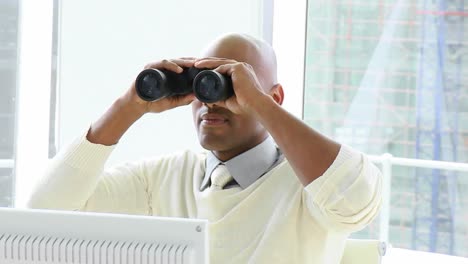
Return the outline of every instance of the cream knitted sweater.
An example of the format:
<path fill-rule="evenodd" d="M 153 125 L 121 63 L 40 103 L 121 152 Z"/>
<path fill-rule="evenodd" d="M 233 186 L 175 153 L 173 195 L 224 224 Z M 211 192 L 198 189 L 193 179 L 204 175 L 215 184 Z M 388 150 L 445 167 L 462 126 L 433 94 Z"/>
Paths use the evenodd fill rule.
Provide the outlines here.
<path fill-rule="evenodd" d="M 215 192 L 199 191 L 205 168 L 205 155 L 188 151 L 168 156 L 163 156 L 104 170 L 104 165 L 113 148 L 90 143 L 83 137 L 61 152 L 52 160 L 48 170 L 35 189 L 29 203 L 29 207 L 55 209 L 76 210 L 176 217 L 200 218 L 209 219 L 210 249 L 210 259 L 213 264 L 228 263 L 339 263 L 347 236 L 351 232 L 361 229 L 377 215 L 381 200 L 381 175 L 377 168 L 363 155 L 343 145 L 333 165 L 319 178 L 305 187 L 301 185 L 290 165 L 286 160 L 244 190 L 233 188 Z"/>

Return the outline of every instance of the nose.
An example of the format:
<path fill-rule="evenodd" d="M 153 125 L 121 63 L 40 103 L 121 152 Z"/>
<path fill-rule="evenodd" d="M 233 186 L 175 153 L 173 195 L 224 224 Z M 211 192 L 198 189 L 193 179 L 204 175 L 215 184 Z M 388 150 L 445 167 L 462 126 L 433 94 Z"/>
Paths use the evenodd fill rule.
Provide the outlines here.
<path fill-rule="evenodd" d="M 208 109 L 212 109 L 216 107 L 216 104 L 214 103 L 204 103 L 202 104 L 208 108 Z"/>

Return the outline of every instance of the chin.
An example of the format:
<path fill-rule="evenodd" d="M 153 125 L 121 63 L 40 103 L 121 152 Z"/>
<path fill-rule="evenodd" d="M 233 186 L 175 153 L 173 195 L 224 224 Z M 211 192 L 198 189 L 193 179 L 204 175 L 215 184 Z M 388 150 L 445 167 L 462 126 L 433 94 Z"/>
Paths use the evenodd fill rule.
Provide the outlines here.
<path fill-rule="evenodd" d="M 223 149 L 223 147 L 218 144 L 211 143 L 202 141 L 200 141 L 200 145 L 205 149 L 211 151 L 222 151 Z"/>
<path fill-rule="evenodd" d="M 217 137 L 205 135 L 203 135 L 199 137 L 199 142 L 202 147 L 207 150 L 214 151 L 222 151 L 226 149 L 227 147 L 227 142 L 225 139 Z"/>

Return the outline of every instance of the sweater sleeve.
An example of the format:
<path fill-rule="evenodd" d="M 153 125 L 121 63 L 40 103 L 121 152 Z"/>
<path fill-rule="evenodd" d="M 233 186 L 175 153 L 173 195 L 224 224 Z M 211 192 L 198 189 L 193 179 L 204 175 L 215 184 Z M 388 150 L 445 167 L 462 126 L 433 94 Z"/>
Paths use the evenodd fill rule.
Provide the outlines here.
<path fill-rule="evenodd" d="M 77 210 L 99 212 L 143 214 L 148 214 L 149 210 L 146 181 L 137 164 L 126 164 L 104 172 L 104 166 L 107 160 L 115 146 L 107 146 L 91 143 L 83 136 L 76 140 L 68 147 L 59 152 L 50 162 L 45 173 L 33 190 L 28 202 L 27 206 L 31 208 L 68 210 Z"/>
<path fill-rule="evenodd" d="M 333 163 L 323 175 L 315 180 L 305 187 L 304 194 L 304 200 L 311 214 L 326 228 L 338 231 L 353 232 L 362 229 L 374 219 L 378 214 L 381 204 L 382 180 L 382 176 L 378 168 L 368 160 L 364 154 L 355 151 L 346 145 L 342 145 L 338 155 Z"/>

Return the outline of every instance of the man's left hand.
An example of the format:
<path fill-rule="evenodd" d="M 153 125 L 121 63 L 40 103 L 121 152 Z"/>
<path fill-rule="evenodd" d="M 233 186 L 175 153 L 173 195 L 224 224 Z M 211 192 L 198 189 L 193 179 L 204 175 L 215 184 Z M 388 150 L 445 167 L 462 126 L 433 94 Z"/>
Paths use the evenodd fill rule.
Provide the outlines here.
<path fill-rule="evenodd" d="M 194 66 L 198 68 L 206 68 L 213 69 L 222 74 L 230 76 L 232 80 L 234 95 L 223 102 L 216 102 L 215 105 L 223 106 L 235 114 L 247 113 L 251 113 L 258 102 L 258 99 L 266 95 L 251 65 L 244 62 L 240 62 L 233 60 L 220 58 L 210 57 L 196 60 Z"/>

